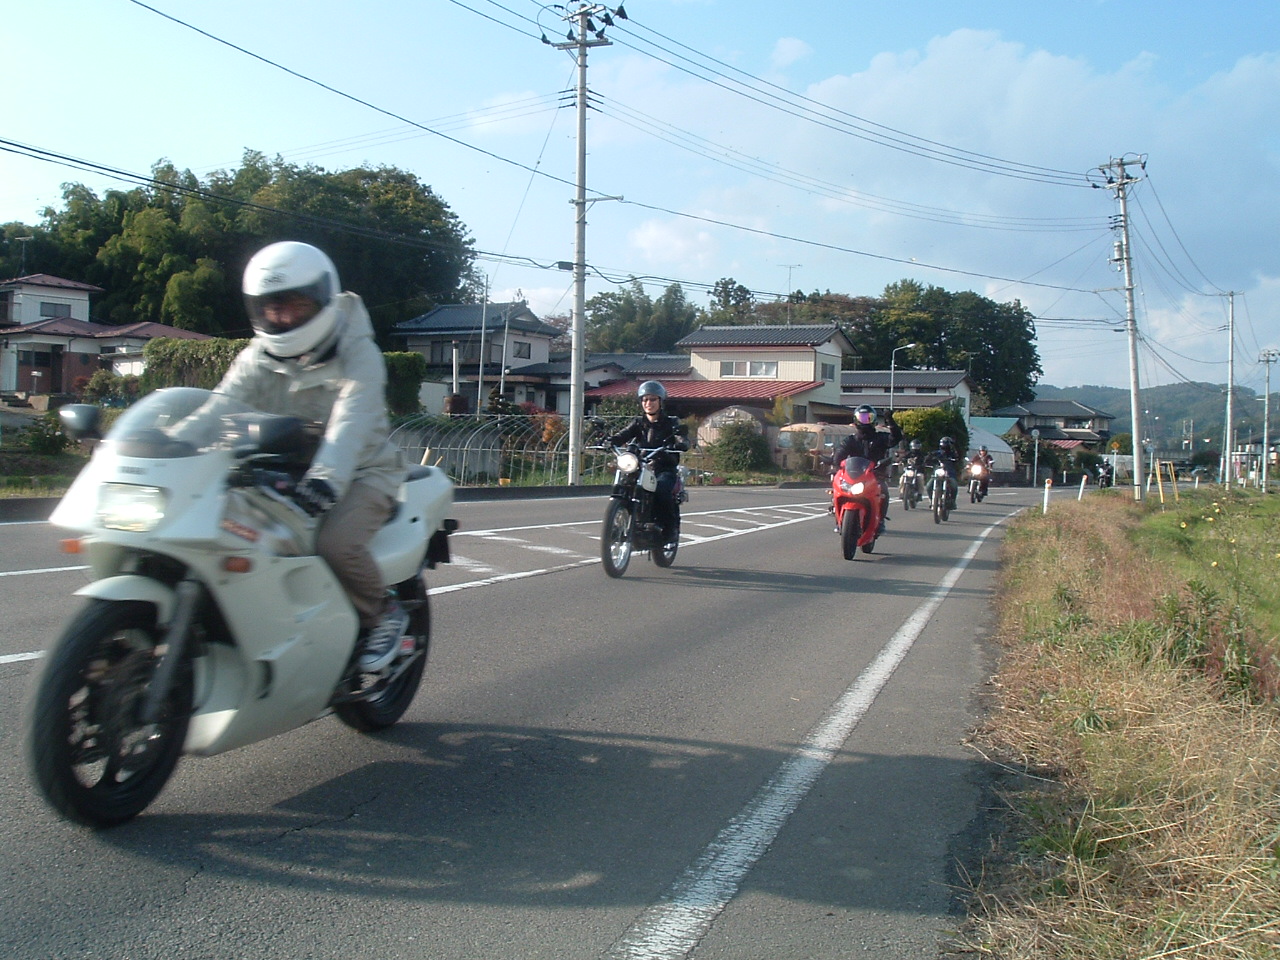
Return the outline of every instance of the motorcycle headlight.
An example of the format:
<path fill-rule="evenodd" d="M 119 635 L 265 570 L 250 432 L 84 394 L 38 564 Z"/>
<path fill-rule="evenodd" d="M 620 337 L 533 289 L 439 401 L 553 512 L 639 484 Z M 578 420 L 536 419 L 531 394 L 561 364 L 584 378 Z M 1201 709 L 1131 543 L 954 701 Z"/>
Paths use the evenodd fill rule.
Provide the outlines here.
<path fill-rule="evenodd" d="M 864 483 L 861 481 L 851 484 L 841 480 L 841 487 L 848 493 L 855 496 L 863 493 L 864 489 Z"/>
<path fill-rule="evenodd" d="M 168 493 L 160 487 L 116 483 L 106 483 L 99 490 L 97 518 L 102 527 L 129 532 L 150 532 L 164 519 Z"/>
<path fill-rule="evenodd" d="M 617 463 L 618 469 L 625 473 L 632 473 L 639 469 L 639 459 L 636 454 L 629 452 L 624 452 L 617 455 Z"/>

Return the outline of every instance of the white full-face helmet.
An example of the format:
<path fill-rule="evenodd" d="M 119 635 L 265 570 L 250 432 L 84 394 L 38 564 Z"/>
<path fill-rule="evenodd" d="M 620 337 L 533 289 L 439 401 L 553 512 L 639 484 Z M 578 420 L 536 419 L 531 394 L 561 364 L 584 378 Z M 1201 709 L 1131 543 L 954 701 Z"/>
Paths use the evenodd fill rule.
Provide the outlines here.
<path fill-rule="evenodd" d="M 256 253 L 247 264 L 242 281 L 242 289 L 249 317 L 256 333 L 271 354 L 280 357 L 298 357 L 315 349 L 326 341 L 335 329 L 338 313 L 335 299 L 341 290 L 335 265 L 324 252 L 309 244 L 292 241 L 272 243 Z M 292 294 L 305 296 L 317 303 L 318 311 L 304 322 L 289 328 L 278 326 L 266 318 L 266 307 L 272 301 Z"/>

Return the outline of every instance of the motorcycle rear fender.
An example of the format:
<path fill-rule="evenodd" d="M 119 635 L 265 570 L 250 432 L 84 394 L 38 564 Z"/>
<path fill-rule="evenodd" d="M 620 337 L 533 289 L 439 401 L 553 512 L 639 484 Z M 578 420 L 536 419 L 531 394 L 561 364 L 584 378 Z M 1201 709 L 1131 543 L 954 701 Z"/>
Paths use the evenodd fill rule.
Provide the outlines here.
<path fill-rule="evenodd" d="M 133 574 L 125 574 L 111 577 L 93 582 L 75 591 L 75 595 L 110 601 L 138 601 L 152 604 L 156 609 L 156 618 L 159 625 L 166 625 L 172 616 L 176 602 L 175 592 L 169 587 L 151 578 Z"/>

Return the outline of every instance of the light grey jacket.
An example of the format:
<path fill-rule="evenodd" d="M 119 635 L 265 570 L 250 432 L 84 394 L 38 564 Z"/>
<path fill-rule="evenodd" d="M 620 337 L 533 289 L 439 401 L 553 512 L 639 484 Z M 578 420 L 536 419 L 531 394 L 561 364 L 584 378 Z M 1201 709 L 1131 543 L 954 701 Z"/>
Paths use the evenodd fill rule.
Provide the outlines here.
<path fill-rule="evenodd" d="M 324 437 L 307 475 L 327 481 L 340 499 L 355 480 L 361 480 L 394 498 L 407 472 L 400 449 L 389 440 L 389 421 L 385 396 L 387 378 L 385 361 L 373 338 L 373 328 L 360 296 L 346 291 L 337 297 L 336 345 L 323 345 L 313 354 L 294 359 L 272 357 L 256 337 L 235 359 L 214 392 L 233 397 L 263 412 L 296 416 L 325 425 Z"/>

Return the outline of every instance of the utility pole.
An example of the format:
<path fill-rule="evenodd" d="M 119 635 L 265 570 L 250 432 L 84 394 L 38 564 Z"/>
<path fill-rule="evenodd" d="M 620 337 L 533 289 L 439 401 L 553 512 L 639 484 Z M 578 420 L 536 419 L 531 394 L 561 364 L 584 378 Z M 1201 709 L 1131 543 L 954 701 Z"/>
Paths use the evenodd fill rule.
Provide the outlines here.
<path fill-rule="evenodd" d="M 1280 350 L 1268 349 L 1261 352 L 1260 361 L 1266 364 L 1266 372 L 1264 402 L 1264 421 L 1261 484 L 1261 489 L 1264 494 L 1268 491 L 1268 481 L 1270 450 L 1270 406 L 1271 384 L 1271 366 L 1280 356 Z"/>
<path fill-rule="evenodd" d="M 1130 379 L 1131 428 L 1133 460 L 1133 486 L 1135 502 L 1143 499 L 1142 459 L 1139 452 L 1142 441 L 1142 431 L 1137 350 L 1137 334 L 1131 252 L 1127 211 L 1127 187 L 1140 179 L 1127 173 L 1126 165 L 1135 163 L 1144 167 L 1145 160 L 1111 159 L 1108 164 L 1098 167 L 1104 176 L 1107 188 L 1115 192 L 1120 208 L 1118 223 L 1113 224 L 1120 232 L 1112 262 L 1118 262 L 1123 272 L 1128 340 Z"/>
<path fill-rule="evenodd" d="M 597 27 L 593 18 L 599 18 L 603 26 L 611 26 L 614 22 L 607 8 L 600 4 L 580 2 L 575 10 L 565 12 L 562 19 L 577 26 L 568 30 L 566 42 L 550 44 L 557 49 L 576 52 L 577 68 L 577 161 L 575 207 L 574 303 L 571 328 L 571 380 L 570 387 L 568 485 L 577 485 L 580 479 L 585 399 L 584 380 L 586 211 L 586 125 L 588 104 L 586 76 L 588 48 L 611 44 L 604 36 L 603 27 Z M 620 5 L 613 15 L 625 20 L 626 13 Z"/>
<path fill-rule="evenodd" d="M 1231 487 L 1231 472 L 1234 449 L 1234 375 L 1234 291 L 1228 291 L 1225 295 L 1228 299 L 1228 380 L 1225 411 L 1225 435 L 1224 452 L 1220 461 L 1221 479 L 1224 487 Z"/>

